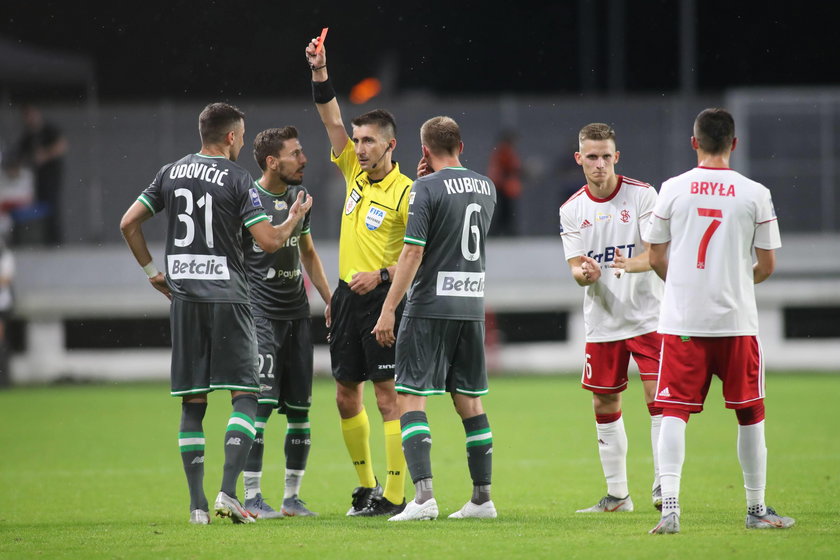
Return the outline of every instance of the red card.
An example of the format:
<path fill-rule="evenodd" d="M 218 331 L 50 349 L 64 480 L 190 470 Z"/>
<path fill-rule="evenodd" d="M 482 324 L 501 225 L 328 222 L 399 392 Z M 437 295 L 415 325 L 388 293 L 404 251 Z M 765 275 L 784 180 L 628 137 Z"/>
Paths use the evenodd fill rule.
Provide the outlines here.
<path fill-rule="evenodd" d="M 315 53 L 318 54 L 322 51 L 325 39 L 329 28 L 325 27 L 326 28 L 323 28 L 319 38 L 318 43 L 316 47 Z"/>

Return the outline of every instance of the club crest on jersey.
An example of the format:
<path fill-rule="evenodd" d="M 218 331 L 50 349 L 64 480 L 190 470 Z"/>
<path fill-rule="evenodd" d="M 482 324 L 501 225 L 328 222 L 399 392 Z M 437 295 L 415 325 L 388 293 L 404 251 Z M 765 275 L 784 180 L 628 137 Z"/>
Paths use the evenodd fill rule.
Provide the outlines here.
<path fill-rule="evenodd" d="M 372 231 L 378 229 L 382 224 L 387 213 L 384 210 L 371 206 L 366 217 L 365 222 L 367 228 Z"/>
<path fill-rule="evenodd" d="M 620 219 L 621 223 L 626 224 L 630 222 L 631 217 L 630 213 L 627 209 L 623 209 L 620 213 Z"/>
<path fill-rule="evenodd" d="M 262 207 L 258 191 L 254 187 L 249 190 L 250 199 L 253 207 Z"/>
<path fill-rule="evenodd" d="M 288 204 L 283 200 L 279 200 L 279 199 L 274 201 L 274 207 L 276 211 L 282 211 L 288 209 Z"/>
<path fill-rule="evenodd" d="M 347 200 L 345 206 L 345 214 L 348 215 L 352 213 L 361 198 L 361 193 L 360 193 L 354 189 L 351 191 L 350 195 Z"/>

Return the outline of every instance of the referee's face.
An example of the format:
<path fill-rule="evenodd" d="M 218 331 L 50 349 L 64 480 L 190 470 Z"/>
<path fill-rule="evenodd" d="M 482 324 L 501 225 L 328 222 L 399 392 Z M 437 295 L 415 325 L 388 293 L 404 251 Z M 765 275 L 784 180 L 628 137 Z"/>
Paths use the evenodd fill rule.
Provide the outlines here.
<path fill-rule="evenodd" d="M 383 133 L 379 126 L 371 124 L 354 126 L 352 139 L 354 143 L 354 148 L 360 165 L 363 170 L 368 172 L 376 168 L 386 168 L 387 151 L 389 146 L 389 140 Z"/>

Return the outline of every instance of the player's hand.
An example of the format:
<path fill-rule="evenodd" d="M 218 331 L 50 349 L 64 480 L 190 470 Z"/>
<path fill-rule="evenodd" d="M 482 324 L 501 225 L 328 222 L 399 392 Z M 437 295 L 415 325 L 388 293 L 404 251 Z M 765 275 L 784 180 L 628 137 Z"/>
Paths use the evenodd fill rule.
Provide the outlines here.
<path fill-rule="evenodd" d="M 381 283 L 380 271 L 373 271 L 371 272 L 358 272 L 354 274 L 351 280 L 348 284 L 349 288 L 355 293 L 359 295 L 363 295 L 368 293 Z"/>
<path fill-rule="evenodd" d="M 433 169 L 424 156 L 419 160 L 417 168 L 417 178 L 425 176 L 434 172 Z"/>
<path fill-rule="evenodd" d="M 319 38 L 315 37 L 310 41 L 305 50 L 306 59 L 311 69 L 319 68 L 326 65 L 326 53 L 325 46 L 321 49 L 320 53 L 316 53 L 316 49 L 318 45 Z"/>
<path fill-rule="evenodd" d="M 327 303 L 326 306 L 324 313 L 325 321 L 325 326 L 329 329 L 331 325 L 331 308 L 330 303 Z M 328 341 L 329 339 L 329 334 L 328 336 Z"/>
<path fill-rule="evenodd" d="M 308 194 L 304 197 L 303 191 L 299 192 L 295 201 L 289 211 L 289 219 L 299 220 L 303 218 L 307 212 L 311 209 L 313 202 L 312 196 Z"/>
<path fill-rule="evenodd" d="M 596 261 L 590 257 L 583 255 L 581 258 L 581 267 L 582 275 L 586 284 L 589 285 L 597 281 L 601 275 L 601 268 L 597 261 Z"/>
<path fill-rule="evenodd" d="M 372 332 L 375 335 L 377 343 L 381 346 L 386 347 L 391 347 L 395 342 L 394 325 L 395 321 L 395 317 L 393 312 L 382 311 L 382 312 Z"/>
<path fill-rule="evenodd" d="M 171 293 L 167 284 L 163 273 L 161 271 L 155 276 L 148 279 L 153 287 L 164 295 L 171 301 Z"/>
<path fill-rule="evenodd" d="M 614 274 L 617 278 L 620 278 L 624 272 L 632 272 L 627 269 L 628 260 L 625 256 L 621 254 L 620 249 L 616 249 L 614 261 L 609 267 L 615 269 Z"/>

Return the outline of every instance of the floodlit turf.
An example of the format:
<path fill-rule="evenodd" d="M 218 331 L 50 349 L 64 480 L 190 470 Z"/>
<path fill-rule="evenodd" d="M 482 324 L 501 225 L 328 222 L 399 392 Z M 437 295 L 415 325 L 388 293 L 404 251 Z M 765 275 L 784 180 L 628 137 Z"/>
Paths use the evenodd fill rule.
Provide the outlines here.
<path fill-rule="evenodd" d="M 745 531 L 744 498 L 735 445 L 735 414 L 723 409 L 716 381 L 705 412 L 691 420 L 687 434 L 687 457 L 682 484 L 682 534 L 673 536 L 647 535 L 660 516 L 649 504 L 651 473 L 649 422 L 637 381 L 626 394 L 625 417 L 630 445 L 628 465 L 636 513 L 575 515 L 575 509 L 592 505 L 604 494 L 589 396 L 572 376 L 494 378 L 485 401 L 494 435 L 494 499 L 499 512 L 498 520 L 449 520 L 444 517 L 459 508 L 470 494 L 462 428 L 447 397 L 430 398 L 429 415 L 434 442 L 432 459 L 441 518 L 434 522 L 395 524 L 385 520 L 344 517 L 356 479 L 341 439 L 331 380 L 316 381 L 311 417 L 313 446 L 301 496 L 320 517 L 269 520 L 242 527 L 217 519 L 208 528 L 188 525 L 188 495 L 176 444 L 180 405 L 163 384 L 99 385 L 23 388 L 0 392 L 0 496 L 0 558 L 427 558 L 748 558 L 836 558 L 840 556 L 840 442 L 836 411 L 840 375 L 774 374 L 768 375 L 769 504 L 798 522 L 788 531 Z M 222 437 L 230 407 L 226 394 L 212 394 L 205 429 L 208 441 L 205 485 L 211 505 L 221 479 Z M 269 503 L 279 506 L 282 489 L 282 442 L 285 418 L 273 416 L 268 425 L 264 492 Z M 374 469 L 384 479 L 381 424 L 373 402 L 367 401 L 373 430 Z"/>

